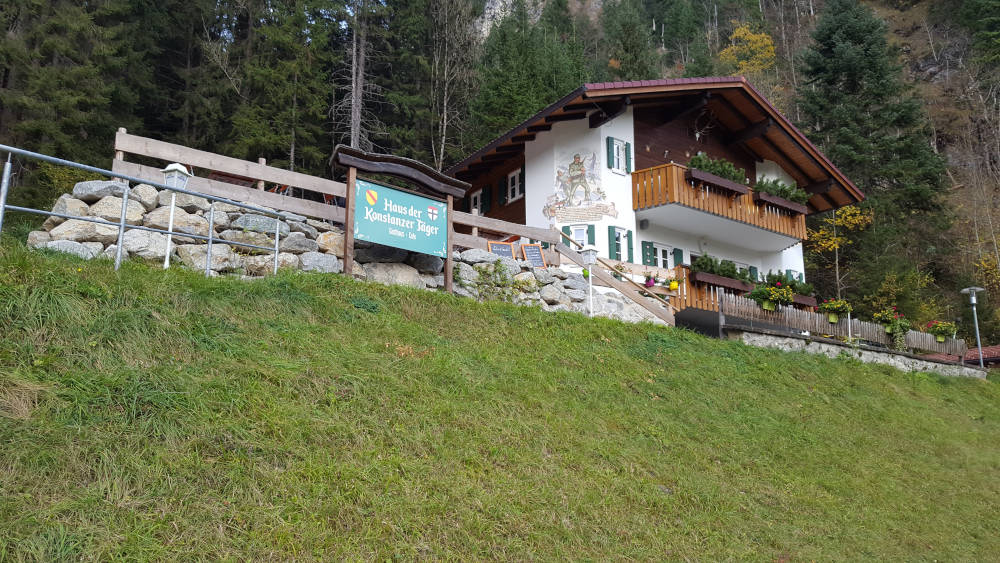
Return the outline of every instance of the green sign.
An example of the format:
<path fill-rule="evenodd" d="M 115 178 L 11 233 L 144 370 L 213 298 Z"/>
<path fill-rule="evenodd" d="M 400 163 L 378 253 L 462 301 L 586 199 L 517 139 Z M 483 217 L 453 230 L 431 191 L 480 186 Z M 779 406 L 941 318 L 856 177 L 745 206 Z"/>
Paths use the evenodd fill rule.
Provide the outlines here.
<path fill-rule="evenodd" d="M 355 195 L 354 236 L 356 240 L 361 240 L 447 258 L 447 205 L 442 202 L 361 180 L 355 180 Z"/>

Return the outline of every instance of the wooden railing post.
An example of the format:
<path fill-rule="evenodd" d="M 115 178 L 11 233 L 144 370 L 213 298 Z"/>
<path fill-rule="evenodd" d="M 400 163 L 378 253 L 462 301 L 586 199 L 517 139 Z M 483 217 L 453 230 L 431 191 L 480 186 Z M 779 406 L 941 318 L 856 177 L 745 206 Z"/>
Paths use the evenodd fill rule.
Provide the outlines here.
<path fill-rule="evenodd" d="M 454 227 L 454 219 L 453 215 L 454 209 L 454 199 L 452 195 L 447 195 L 447 222 L 446 245 L 446 253 L 444 269 L 444 281 L 445 291 L 449 293 L 453 293 L 453 249 Z"/>
<path fill-rule="evenodd" d="M 265 183 L 263 179 L 258 179 L 257 184 L 257 190 L 265 190 Z M 262 157 L 258 158 L 258 163 L 262 166 L 266 166 L 266 159 Z"/>
<path fill-rule="evenodd" d="M 356 202 L 355 199 L 356 168 L 350 167 L 348 168 L 345 199 L 346 199 L 344 239 L 344 247 L 343 258 L 344 260 L 343 271 L 346 276 L 353 276 L 354 236 L 354 215 Z"/>

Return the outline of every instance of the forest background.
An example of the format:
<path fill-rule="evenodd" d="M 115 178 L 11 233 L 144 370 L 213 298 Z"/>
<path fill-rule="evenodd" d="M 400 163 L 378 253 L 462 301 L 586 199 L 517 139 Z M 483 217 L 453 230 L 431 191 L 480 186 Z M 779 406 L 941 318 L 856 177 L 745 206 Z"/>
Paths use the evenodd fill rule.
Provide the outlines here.
<path fill-rule="evenodd" d="M 114 132 L 121 126 L 137 134 L 308 173 L 330 178 L 330 154 L 337 143 L 413 157 L 441 169 L 587 81 L 743 74 L 811 138 L 870 197 L 848 212 L 811 217 L 806 270 L 821 298 L 843 296 L 865 317 L 894 305 L 917 323 L 938 319 L 960 322 L 962 336 L 971 337 L 971 312 L 959 289 L 972 284 L 987 288 L 979 316 L 986 343 L 1000 343 L 1000 75 L 1000 0 L 545 0 L 298 0 L 104 0 L 96 2 L 9 0 L 0 7 L 0 142 L 100 166 L 110 164 Z M 15 162 L 15 201 L 45 207 L 74 179 L 68 170 Z"/>

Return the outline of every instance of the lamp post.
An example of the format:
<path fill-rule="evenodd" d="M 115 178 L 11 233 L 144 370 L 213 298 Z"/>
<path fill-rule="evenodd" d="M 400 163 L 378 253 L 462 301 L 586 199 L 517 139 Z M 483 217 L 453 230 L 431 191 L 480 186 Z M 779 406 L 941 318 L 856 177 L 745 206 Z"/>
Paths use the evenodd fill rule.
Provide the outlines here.
<path fill-rule="evenodd" d="M 583 259 L 583 263 L 587 268 L 589 288 L 588 302 L 589 316 L 593 318 L 593 274 L 592 270 L 597 261 L 598 249 L 592 246 L 588 246 L 581 249 L 580 253 Z"/>
<path fill-rule="evenodd" d="M 985 289 L 980 287 L 973 286 L 962 289 L 959 293 L 969 295 L 974 321 L 976 340 L 979 358 L 979 365 L 981 369 L 984 368 L 984 364 L 982 352 L 982 348 L 978 323 L 977 311 L 976 307 L 977 301 L 977 292 L 985 292 Z"/>
<path fill-rule="evenodd" d="M 176 163 L 172 163 L 162 170 L 164 177 L 164 185 L 172 188 L 185 189 L 189 178 L 193 176 L 182 164 Z M 176 191 L 171 191 L 171 200 L 168 223 L 168 235 L 164 263 L 164 269 L 168 269 L 170 260 L 172 237 L 172 230 L 174 219 L 176 195 Z"/>

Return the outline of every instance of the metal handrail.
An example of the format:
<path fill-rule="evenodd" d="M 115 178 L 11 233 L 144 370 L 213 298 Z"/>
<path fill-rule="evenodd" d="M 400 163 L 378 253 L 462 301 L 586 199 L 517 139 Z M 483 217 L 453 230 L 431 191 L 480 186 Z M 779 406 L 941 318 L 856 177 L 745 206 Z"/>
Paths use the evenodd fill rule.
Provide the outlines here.
<path fill-rule="evenodd" d="M 128 228 L 164 234 L 168 236 L 165 252 L 164 269 L 168 268 L 173 235 L 207 241 L 205 271 L 205 275 L 210 275 L 213 241 L 219 241 L 227 245 L 271 251 L 273 255 L 273 273 L 277 274 L 281 222 L 286 216 L 282 213 L 229 199 L 171 186 L 165 184 L 30 151 L 0 144 L 0 150 L 8 153 L 0 185 L 0 231 L 1 231 L 6 210 L 77 220 L 118 227 L 118 234 L 114 269 L 118 271 L 121 263 L 124 233 Z M 18 155 L 54 164 L 61 165 L 124 180 L 120 218 L 117 223 L 91 216 L 79 216 L 19 206 L 9 205 L 6 202 L 10 187 L 11 159 L 12 153 Z M 215 202 L 227 204 L 275 218 L 275 240 L 273 248 L 264 246 L 225 240 L 214 236 Z M 171 191 L 170 215 L 167 230 L 140 225 L 130 225 L 126 223 L 127 208 L 131 189 L 129 181 Z M 203 198 L 210 201 L 208 236 L 182 232 L 178 233 L 173 230 L 173 224 L 176 196 L 177 192 Z"/>

